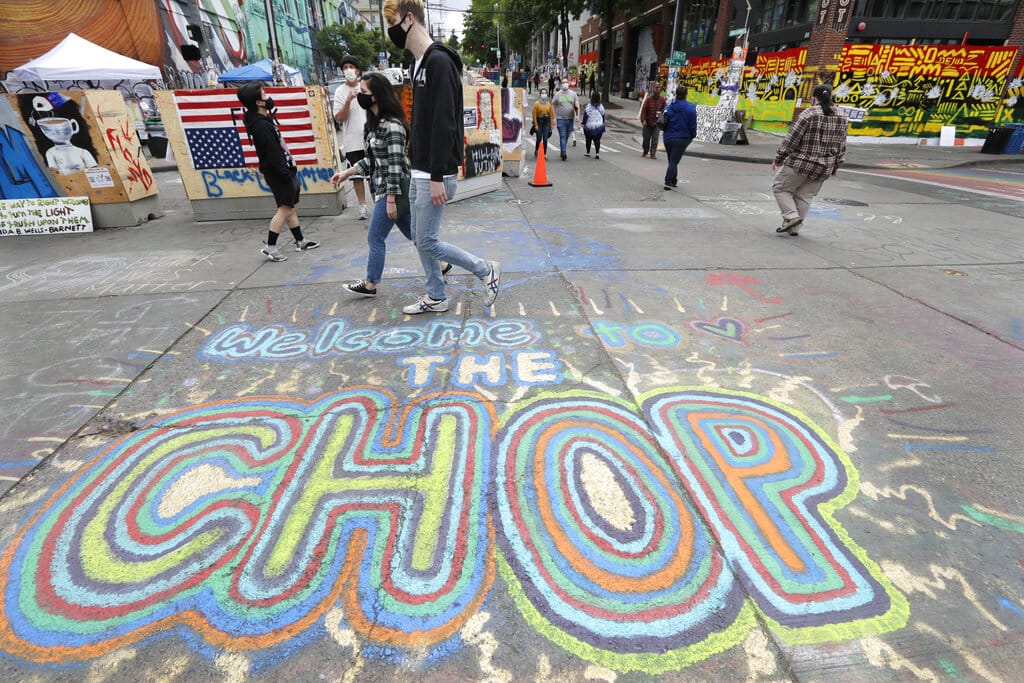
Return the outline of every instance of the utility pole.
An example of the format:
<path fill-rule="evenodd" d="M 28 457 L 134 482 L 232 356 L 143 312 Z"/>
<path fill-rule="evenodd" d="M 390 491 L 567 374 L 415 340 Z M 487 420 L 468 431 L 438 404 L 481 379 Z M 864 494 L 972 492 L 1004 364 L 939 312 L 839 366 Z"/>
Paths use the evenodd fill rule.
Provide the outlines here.
<path fill-rule="evenodd" d="M 676 49 L 676 39 L 677 37 L 682 0 L 676 0 L 672 30 L 671 47 L 669 52 L 674 53 Z M 611 37 L 611 33 L 609 30 L 609 34 Z"/>
<path fill-rule="evenodd" d="M 268 33 L 272 62 L 272 72 L 274 85 L 283 85 L 282 69 L 281 65 L 278 38 L 276 28 L 276 23 L 273 6 L 273 0 L 264 0 L 265 10 L 268 23 Z"/>
<path fill-rule="evenodd" d="M 498 13 L 499 8 L 499 4 L 495 2 L 494 7 L 496 15 L 497 27 L 497 63 L 500 72 L 501 70 L 501 59 L 502 55 L 501 51 L 500 32 L 500 16 Z"/>
<path fill-rule="evenodd" d="M 383 12 L 383 0 L 377 0 L 379 18 L 381 34 L 381 41 L 380 52 L 387 54 L 388 52 L 387 47 L 387 34 Z"/>

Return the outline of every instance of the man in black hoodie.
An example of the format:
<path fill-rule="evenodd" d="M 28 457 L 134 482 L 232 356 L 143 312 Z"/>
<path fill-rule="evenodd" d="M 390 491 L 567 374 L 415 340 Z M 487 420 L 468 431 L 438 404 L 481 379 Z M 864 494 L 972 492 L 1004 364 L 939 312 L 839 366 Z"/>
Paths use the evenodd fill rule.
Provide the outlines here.
<path fill-rule="evenodd" d="M 427 279 L 427 292 L 416 303 L 402 309 L 407 314 L 448 311 L 448 305 L 440 261 L 456 265 L 480 278 L 484 286 L 484 306 L 489 308 L 497 297 L 501 271 L 499 262 L 485 260 L 438 239 L 445 203 L 455 195 L 457 174 L 464 156 L 463 98 L 461 74 L 463 65 L 459 56 L 447 46 L 433 41 L 425 28 L 423 0 L 384 0 L 382 11 L 388 26 L 388 35 L 397 48 L 410 50 L 416 60 L 412 70 L 413 108 L 410 139 L 412 178 L 410 186 L 411 230 Z"/>
<path fill-rule="evenodd" d="M 295 251 L 305 251 L 318 248 L 319 242 L 304 239 L 295 207 L 299 200 L 300 189 L 295 162 L 281 136 L 273 117 L 274 99 L 267 97 L 261 82 L 250 81 L 237 88 L 237 97 L 246 108 L 244 122 L 249 137 L 257 153 L 260 170 L 276 201 L 277 211 L 271 220 L 267 239 L 261 252 L 269 261 L 278 262 L 288 260 L 278 249 L 277 240 L 282 229 L 287 223 L 295 240 Z"/>

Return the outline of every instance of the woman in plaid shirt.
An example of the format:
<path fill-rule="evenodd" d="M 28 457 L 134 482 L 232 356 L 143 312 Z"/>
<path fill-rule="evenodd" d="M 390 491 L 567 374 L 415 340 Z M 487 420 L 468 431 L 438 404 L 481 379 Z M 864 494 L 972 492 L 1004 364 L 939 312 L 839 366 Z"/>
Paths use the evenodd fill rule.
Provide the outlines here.
<path fill-rule="evenodd" d="M 799 116 L 777 151 L 772 168 L 777 171 L 773 185 L 774 194 L 784 222 L 775 232 L 796 237 L 812 202 L 827 177 L 835 175 L 846 154 L 847 119 L 834 109 L 831 89 L 826 85 L 817 85 L 811 95 L 817 101 Z"/>
<path fill-rule="evenodd" d="M 369 249 L 366 279 L 343 285 L 346 291 L 359 296 L 374 297 L 383 272 L 386 255 L 386 239 L 395 223 L 404 236 L 411 240 L 411 218 L 408 201 L 409 184 L 411 173 L 407 153 L 408 128 L 402 107 L 389 80 L 380 72 L 373 72 L 362 76 L 356 102 L 368 112 L 364 131 L 367 156 L 349 168 L 335 174 L 331 181 L 337 186 L 353 175 L 370 176 L 375 202 L 367 238 Z M 442 273 L 450 269 L 450 264 L 442 264 Z"/>

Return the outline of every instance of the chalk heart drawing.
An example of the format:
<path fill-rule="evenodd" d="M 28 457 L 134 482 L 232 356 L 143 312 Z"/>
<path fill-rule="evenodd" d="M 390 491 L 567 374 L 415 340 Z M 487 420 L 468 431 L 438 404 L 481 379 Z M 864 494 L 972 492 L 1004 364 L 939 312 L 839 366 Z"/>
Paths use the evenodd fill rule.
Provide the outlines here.
<path fill-rule="evenodd" d="M 699 331 L 707 333 L 739 343 L 744 344 L 746 326 L 742 321 L 733 318 L 723 317 L 713 321 L 695 320 L 690 323 L 693 328 Z"/>
<path fill-rule="evenodd" d="M 305 643 L 323 628 L 325 613 L 340 602 L 348 625 L 366 639 L 416 651 L 448 641 L 438 652 L 451 652 L 452 638 L 479 610 L 499 570 L 525 620 L 548 640 L 581 657 L 622 671 L 674 671 L 740 643 L 760 617 L 784 642 L 799 644 L 847 640 L 903 628 L 910 614 L 907 603 L 832 516 L 855 497 L 858 477 L 848 458 L 820 429 L 792 410 L 752 394 L 678 387 L 642 396 L 642 417 L 633 404 L 586 391 L 544 392 L 499 418 L 493 404 L 477 394 L 452 392 L 423 396 L 405 405 L 377 387 L 353 387 L 309 403 L 276 396 L 202 404 L 158 420 L 103 449 L 26 519 L 0 557 L 0 647 L 19 659 L 58 663 L 97 657 L 171 629 L 190 628 L 212 647 L 195 647 L 209 657 L 219 649 L 256 650 L 284 642 Z"/>

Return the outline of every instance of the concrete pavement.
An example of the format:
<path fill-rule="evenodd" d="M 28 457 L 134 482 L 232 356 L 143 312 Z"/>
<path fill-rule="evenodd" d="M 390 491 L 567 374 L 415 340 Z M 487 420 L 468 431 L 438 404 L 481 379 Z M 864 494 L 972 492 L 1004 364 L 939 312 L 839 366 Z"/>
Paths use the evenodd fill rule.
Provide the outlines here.
<path fill-rule="evenodd" d="M 828 182 L 799 238 L 780 237 L 766 169 L 755 164 L 687 157 L 678 192 L 661 191 L 662 167 L 632 153 L 630 135 L 612 130 L 599 162 L 571 148 L 569 162 L 549 162 L 550 189 L 509 178 L 501 191 L 448 206 L 444 235 L 455 244 L 504 264 L 503 289 L 494 309 L 482 308 L 477 278 L 455 269 L 448 314 L 408 317 L 400 310 L 423 290 L 418 258 L 395 230 L 378 299 L 348 299 L 339 285 L 365 273 L 365 226 L 352 213 L 302 222 L 321 248 L 269 264 L 257 254 L 266 221 L 194 222 L 175 173 L 158 173 L 164 218 L 139 227 L 83 235 L 5 239 L 0 256 L 0 415 L 1 473 L 9 489 L 0 500 L 0 674 L 4 680 L 368 680 L 799 680 L 1014 680 L 1024 639 L 1024 512 L 1019 493 L 1024 382 L 1024 248 L 1008 200 L 845 172 Z"/>

